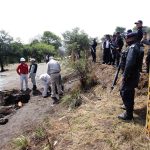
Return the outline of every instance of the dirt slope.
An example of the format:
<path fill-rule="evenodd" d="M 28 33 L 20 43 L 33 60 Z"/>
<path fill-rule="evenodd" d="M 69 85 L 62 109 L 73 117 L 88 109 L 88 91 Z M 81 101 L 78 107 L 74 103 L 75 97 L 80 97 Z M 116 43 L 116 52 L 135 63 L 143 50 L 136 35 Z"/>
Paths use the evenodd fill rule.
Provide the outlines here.
<path fill-rule="evenodd" d="M 124 111 L 120 109 L 122 102 L 119 93 L 119 85 L 122 79 L 120 78 L 116 87 L 112 93 L 110 93 L 110 88 L 115 70 L 112 66 L 102 65 L 98 63 L 93 66 L 96 74 L 98 78 L 99 84 L 92 88 L 89 92 L 80 94 L 83 101 L 82 105 L 78 108 L 74 110 L 69 110 L 65 108 L 60 104 L 54 107 L 50 107 L 50 103 L 49 99 L 44 99 L 44 100 L 39 97 L 31 99 L 31 103 L 26 104 L 26 106 L 19 110 L 16 114 L 18 114 L 17 117 L 13 116 L 10 121 L 10 123 L 3 127 L 0 127 L 0 142 L 2 139 L 4 147 L 0 149 L 7 150 L 11 150 L 15 148 L 10 144 L 6 143 L 7 141 L 4 137 L 9 137 L 11 140 L 18 135 L 22 134 L 31 140 L 27 141 L 31 150 L 45 150 L 47 145 L 48 145 L 47 138 L 43 138 L 37 142 L 33 140 L 33 136 L 37 128 L 40 126 L 44 127 L 48 136 L 50 142 L 55 145 L 54 148 L 56 150 L 150 150 L 150 145 L 149 141 L 146 137 L 144 129 L 145 127 L 146 105 L 147 95 L 147 75 L 143 73 L 141 79 L 139 89 L 136 90 L 136 94 L 134 114 L 134 121 L 129 123 L 118 120 L 117 115 Z M 9 131 L 13 128 L 15 133 L 13 134 Z M 28 122 L 27 127 L 25 122 Z M 20 128 L 19 132 L 16 131 Z M 12 122 L 12 126 L 10 125 Z"/>

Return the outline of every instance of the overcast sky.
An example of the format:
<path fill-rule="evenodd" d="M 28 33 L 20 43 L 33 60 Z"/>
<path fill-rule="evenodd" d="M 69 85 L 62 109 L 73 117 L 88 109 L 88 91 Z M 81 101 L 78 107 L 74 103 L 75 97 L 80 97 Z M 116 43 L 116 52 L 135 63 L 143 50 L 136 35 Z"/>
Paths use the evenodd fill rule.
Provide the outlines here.
<path fill-rule="evenodd" d="M 116 26 L 120 26 L 125 27 L 128 29 L 134 27 L 134 22 L 140 19 L 143 20 L 145 26 L 150 26 L 149 15 L 149 0 L 89 0 L 0 0 L 0 30 L 4 30 L 8 33 L 15 38 L 20 38 L 22 42 L 27 43 L 36 36 L 41 34 L 45 31 L 51 31 L 60 36 L 64 32 L 67 30 L 70 30 L 76 27 L 82 29 L 92 37 L 101 37 L 105 34 L 112 34 Z"/>

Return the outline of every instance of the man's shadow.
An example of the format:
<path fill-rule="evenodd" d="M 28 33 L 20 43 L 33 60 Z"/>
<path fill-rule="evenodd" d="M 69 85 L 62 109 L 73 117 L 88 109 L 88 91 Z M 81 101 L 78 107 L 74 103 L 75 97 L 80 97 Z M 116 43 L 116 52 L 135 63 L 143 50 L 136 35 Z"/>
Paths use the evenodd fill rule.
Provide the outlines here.
<path fill-rule="evenodd" d="M 39 90 L 35 90 L 33 91 L 32 92 L 33 96 L 37 96 L 42 95 L 42 92 Z"/>
<path fill-rule="evenodd" d="M 145 126 L 146 120 L 147 110 L 147 106 L 144 106 L 144 107 L 137 109 L 134 110 L 134 112 L 137 116 L 138 117 L 134 117 L 134 121 L 136 125 L 136 123 L 142 126 Z"/>

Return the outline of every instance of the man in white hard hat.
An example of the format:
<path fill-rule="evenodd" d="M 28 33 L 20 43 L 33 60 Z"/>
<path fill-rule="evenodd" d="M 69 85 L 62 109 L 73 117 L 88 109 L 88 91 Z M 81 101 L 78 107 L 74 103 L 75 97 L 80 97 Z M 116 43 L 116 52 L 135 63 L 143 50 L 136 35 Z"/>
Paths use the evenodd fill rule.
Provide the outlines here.
<path fill-rule="evenodd" d="M 25 89 L 28 90 L 29 90 L 28 87 L 28 66 L 25 62 L 25 60 L 22 56 L 22 58 L 20 58 L 20 63 L 16 70 L 18 74 L 19 76 L 20 74 L 20 81 L 21 87 L 21 91 L 23 91 L 23 84 L 25 81 Z"/>
<path fill-rule="evenodd" d="M 37 69 L 37 65 L 34 58 L 31 58 L 30 60 L 31 64 L 29 70 L 29 78 L 31 78 L 31 81 L 33 85 L 33 88 L 31 89 L 36 90 L 37 86 L 36 88 L 36 80 L 35 80 Z"/>
<path fill-rule="evenodd" d="M 61 68 L 59 63 L 51 56 L 49 59 L 47 71 L 47 74 L 50 75 L 51 79 L 51 91 L 52 89 L 51 94 L 51 96 L 54 102 L 52 103 L 56 104 L 54 103 L 58 103 L 59 100 L 57 99 L 56 94 L 56 88 L 54 87 L 57 87 L 57 89 L 59 97 L 63 94 L 62 89 L 61 91 L 60 77 L 61 75 L 60 74 Z"/>
<path fill-rule="evenodd" d="M 46 73 L 45 74 L 41 74 L 40 77 L 41 82 L 42 80 L 43 87 L 44 89 L 42 93 L 42 95 L 45 99 L 48 95 L 48 89 L 50 85 L 51 81 L 51 80 L 50 76 Z"/>

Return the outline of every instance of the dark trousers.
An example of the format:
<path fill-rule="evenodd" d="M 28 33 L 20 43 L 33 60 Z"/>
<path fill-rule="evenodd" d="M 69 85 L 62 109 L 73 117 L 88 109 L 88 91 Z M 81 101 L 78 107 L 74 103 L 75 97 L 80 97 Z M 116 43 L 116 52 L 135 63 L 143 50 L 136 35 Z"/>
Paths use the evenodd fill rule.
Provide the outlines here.
<path fill-rule="evenodd" d="M 121 55 L 119 51 L 117 51 L 116 54 L 116 66 L 119 66 L 120 60 L 120 55 Z"/>
<path fill-rule="evenodd" d="M 135 89 L 136 88 L 125 86 L 123 85 L 125 84 L 123 84 L 120 91 L 120 94 L 122 98 L 122 100 L 126 108 L 127 115 L 130 117 L 133 117 L 133 113 L 134 103 Z"/>
<path fill-rule="evenodd" d="M 110 52 L 110 48 L 105 48 L 103 52 L 103 63 L 104 63 L 108 64 L 110 61 L 110 54 L 111 56 Z"/>
<path fill-rule="evenodd" d="M 140 72 L 142 72 L 142 68 L 144 55 L 144 48 L 142 47 L 140 47 L 140 63 L 141 61 L 140 65 L 141 64 L 140 68 Z"/>
<path fill-rule="evenodd" d="M 96 62 L 96 51 L 94 52 L 95 51 L 91 51 L 92 58 L 93 60 L 91 61 Z"/>
<path fill-rule="evenodd" d="M 113 49 L 111 54 L 112 58 L 111 63 L 112 61 L 112 65 L 114 65 L 116 60 L 116 51 L 117 50 Z"/>

